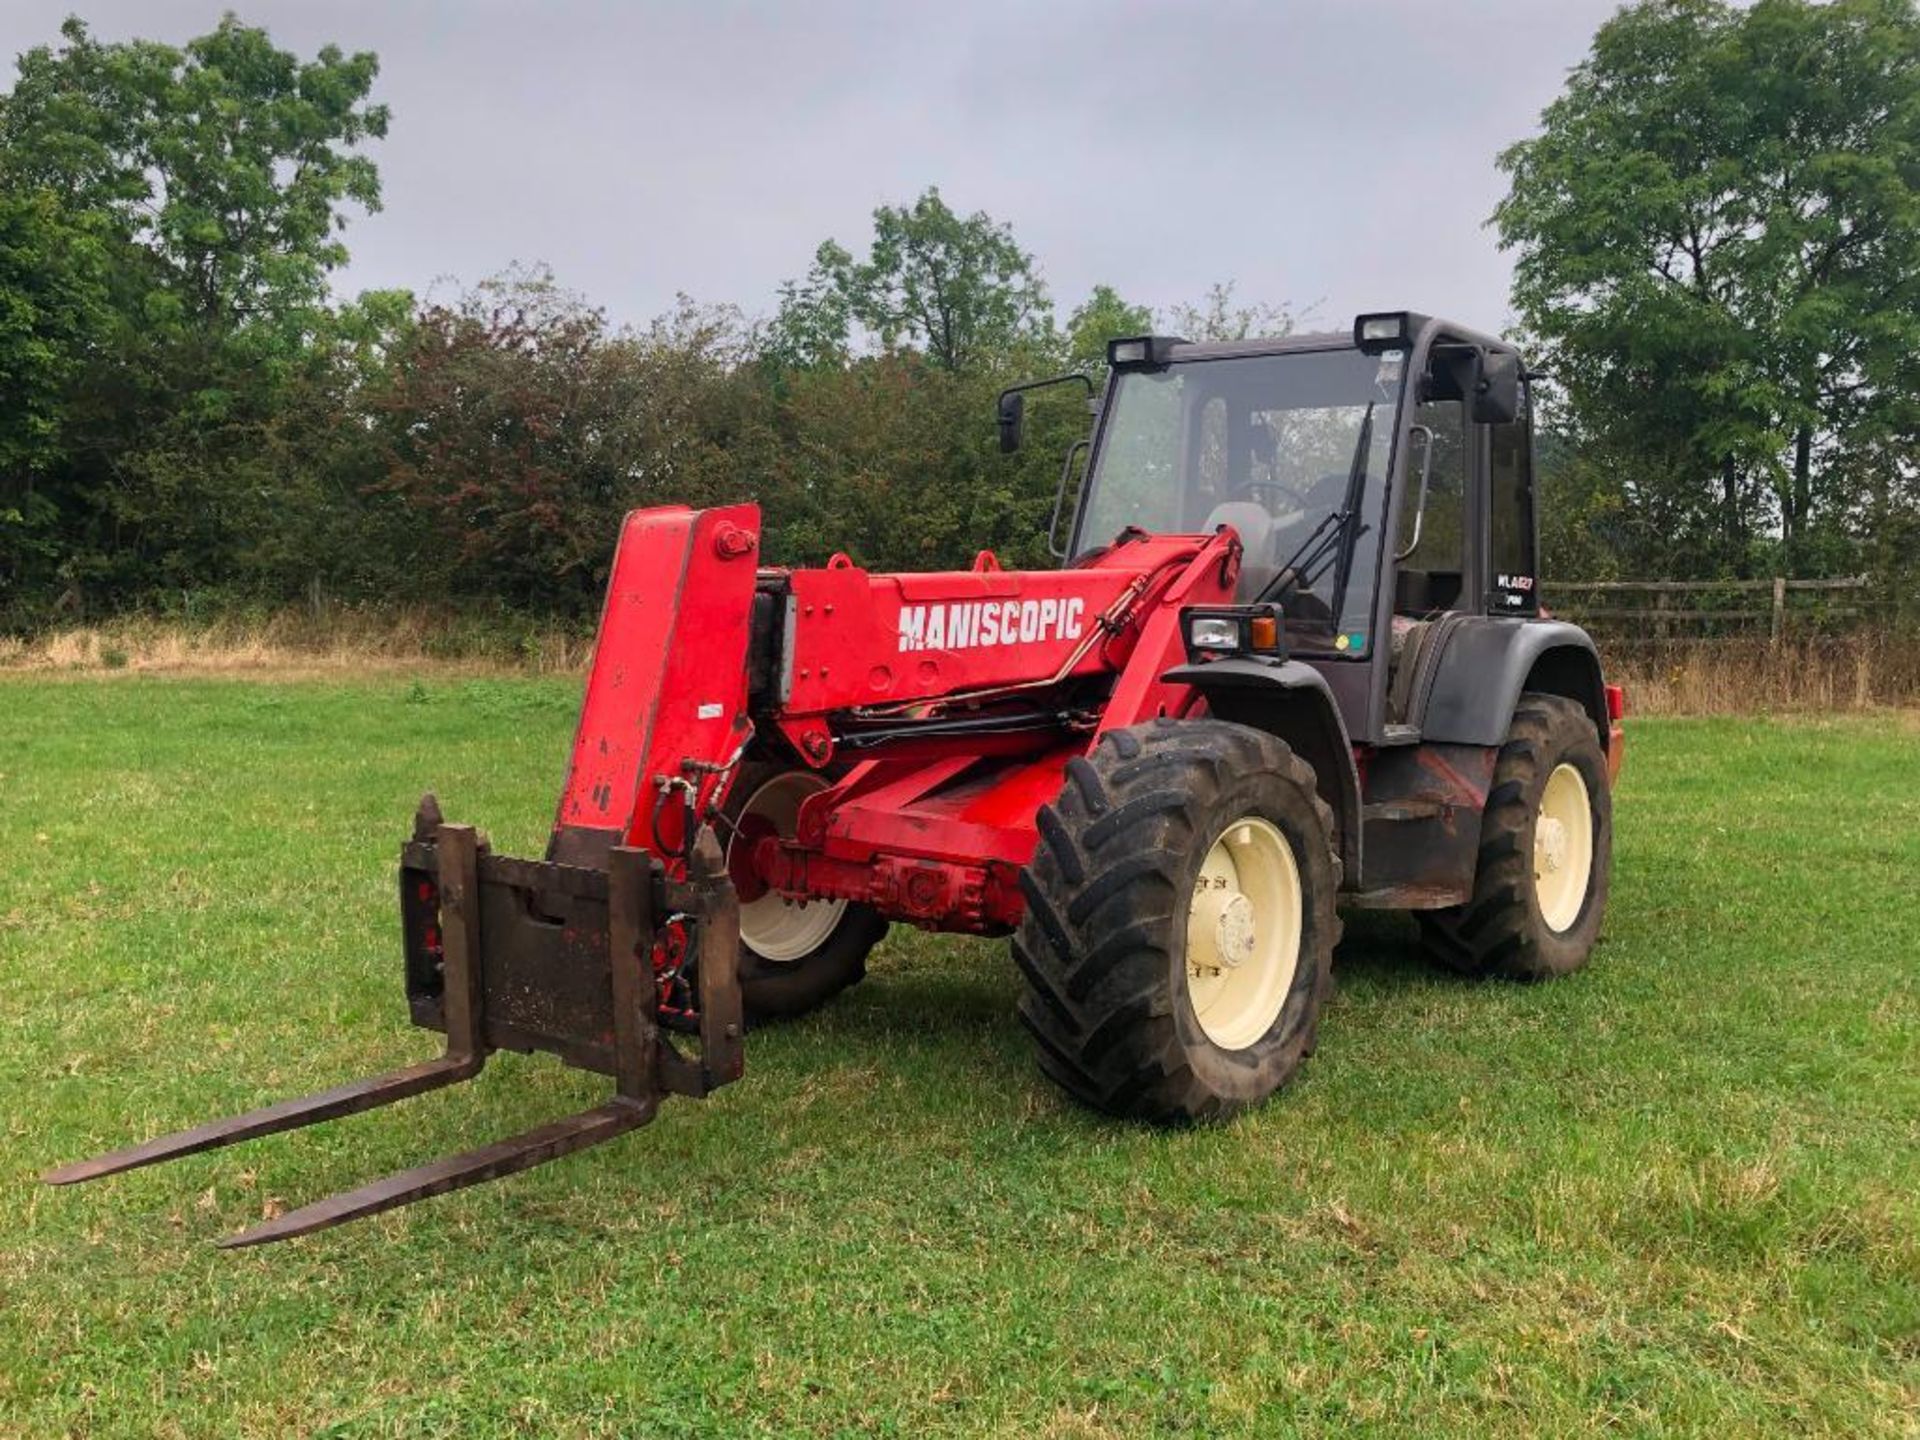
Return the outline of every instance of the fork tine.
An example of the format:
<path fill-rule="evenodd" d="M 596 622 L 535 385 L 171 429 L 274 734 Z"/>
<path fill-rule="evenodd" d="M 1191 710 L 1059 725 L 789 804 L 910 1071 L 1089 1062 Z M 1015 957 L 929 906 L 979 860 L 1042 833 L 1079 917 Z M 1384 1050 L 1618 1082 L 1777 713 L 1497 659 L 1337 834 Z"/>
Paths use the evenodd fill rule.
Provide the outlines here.
<path fill-rule="evenodd" d="M 400 1172 L 307 1205 L 217 1241 L 220 1248 L 242 1248 L 294 1238 L 428 1198 L 519 1172 L 598 1144 L 645 1125 L 655 1116 L 657 1100 L 619 1097 L 606 1104 L 495 1143 Z"/>
<path fill-rule="evenodd" d="M 50 1170 L 40 1178 L 49 1185 L 66 1185 L 115 1174 L 178 1157 L 209 1150 L 375 1108 L 471 1078 L 483 1066 L 481 1057 L 444 1055 L 436 1059 L 306 1096 L 290 1099 Z"/>

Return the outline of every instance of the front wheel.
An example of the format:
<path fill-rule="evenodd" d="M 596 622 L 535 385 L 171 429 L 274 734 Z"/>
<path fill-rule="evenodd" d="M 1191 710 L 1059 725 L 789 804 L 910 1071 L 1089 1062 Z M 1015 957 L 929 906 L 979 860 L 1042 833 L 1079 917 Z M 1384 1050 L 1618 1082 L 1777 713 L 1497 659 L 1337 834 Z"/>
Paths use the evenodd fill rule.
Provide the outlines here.
<path fill-rule="evenodd" d="M 744 1011 L 749 1022 L 796 1016 L 808 1012 L 864 977 L 866 956 L 886 933 L 888 923 L 869 907 L 844 900 L 797 901 L 770 891 L 740 905 L 741 944 L 738 973 Z M 748 844 L 767 832 L 789 838 L 795 834 L 800 806 L 807 797 L 829 787 L 830 780 L 814 771 L 758 765 L 743 769 L 726 806 L 732 844 Z"/>
<path fill-rule="evenodd" d="M 1159 1121 L 1217 1118 L 1260 1101 L 1286 1083 L 1313 1049 L 1339 927 L 1333 904 L 1340 874 L 1329 811 L 1317 796 L 1313 771 L 1276 737 L 1212 719 L 1162 720 L 1105 734 L 1087 757 L 1069 761 L 1062 795 L 1038 814 L 1039 846 L 1020 879 L 1027 908 L 1012 949 L 1028 983 L 1019 1013 L 1037 1043 L 1040 1067 L 1076 1099 L 1108 1113 Z"/>
<path fill-rule="evenodd" d="M 1609 890 L 1612 829 L 1607 761 L 1593 720 L 1579 703 L 1558 696 L 1529 692 L 1522 695 L 1496 765 L 1483 816 L 1473 896 L 1465 905 L 1419 914 L 1426 949 L 1443 964 L 1462 973 L 1537 980 L 1568 974 L 1584 965 L 1598 936 Z"/>

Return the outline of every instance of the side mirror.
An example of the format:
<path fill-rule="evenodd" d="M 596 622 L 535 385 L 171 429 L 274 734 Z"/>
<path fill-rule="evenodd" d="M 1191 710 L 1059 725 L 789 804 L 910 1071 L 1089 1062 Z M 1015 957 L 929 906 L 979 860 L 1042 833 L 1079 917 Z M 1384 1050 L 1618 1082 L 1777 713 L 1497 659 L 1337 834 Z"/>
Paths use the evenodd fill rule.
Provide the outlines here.
<path fill-rule="evenodd" d="M 1510 352 L 1484 352 L 1480 354 L 1472 389 L 1471 416 L 1476 423 L 1507 424 L 1516 421 L 1520 412 L 1521 365 L 1518 356 Z"/>
<path fill-rule="evenodd" d="M 1008 455 L 1018 450 L 1022 444 L 1024 413 L 1024 393 L 1009 390 L 1001 393 L 997 403 L 997 417 L 1000 452 Z"/>

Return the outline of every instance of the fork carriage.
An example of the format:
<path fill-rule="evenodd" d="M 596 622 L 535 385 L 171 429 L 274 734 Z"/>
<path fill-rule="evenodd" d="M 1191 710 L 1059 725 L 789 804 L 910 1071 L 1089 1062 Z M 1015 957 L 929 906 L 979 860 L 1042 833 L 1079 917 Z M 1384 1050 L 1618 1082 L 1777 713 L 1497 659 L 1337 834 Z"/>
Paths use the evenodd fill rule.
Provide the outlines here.
<path fill-rule="evenodd" d="M 211 1123 L 54 1170 L 44 1178 L 54 1185 L 74 1183 L 349 1115 L 471 1080 L 496 1050 L 543 1051 L 614 1080 L 614 1093 L 604 1104 L 491 1144 L 404 1171 L 293 1210 L 218 1242 L 227 1249 L 284 1240 L 526 1169 L 614 1138 L 651 1122 L 666 1094 L 701 1097 L 741 1076 L 743 1022 L 737 977 L 738 907 L 711 830 L 699 833 L 683 880 L 669 880 L 661 863 L 646 851 L 615 846 L 604 870 L 496 856 L 475 827 L 445 824 L 431 794 L 423 798 L 399 870 L 409 1006 L 414 1024 L 446 1034 L 446 1051 L 436 1059 Z M 690 1051 L 661 1034 L 654 997 L 660 981 L 649 959 L 666 914 L 699 936 L 697 1034 Z"/>

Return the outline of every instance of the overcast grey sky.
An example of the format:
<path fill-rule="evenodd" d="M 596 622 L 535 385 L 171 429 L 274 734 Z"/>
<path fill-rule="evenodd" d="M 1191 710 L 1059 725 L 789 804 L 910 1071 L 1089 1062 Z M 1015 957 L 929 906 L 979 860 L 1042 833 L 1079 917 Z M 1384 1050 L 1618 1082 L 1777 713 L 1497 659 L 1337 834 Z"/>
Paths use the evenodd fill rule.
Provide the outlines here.
<path fill-rule="evenodd" d="M 1359 309 L 1415 306 L 1491 329 L 1506 323 L 1508 265 L 1483 224 L 1502 191 L 1494 155 L 1531 130 L 1615 0 L 1222 0 L 940 4 L 809 0 L 789 5 L 653 0 L 509 4 L 494 0 L 65 0 L 5 0 L 0 35 L 6 55 L 55 38 L 63 15 L 79 10 L 104 40 L 138 35 L 178 42 L 209 29 L 228 7 L 304 56 L 329 41 L 380 55 L 377 97 L 393 108 L 390 138 L 370 148 L 384 177 L 385 210 L 352 223 L 343 289 L 475 281 L 515 261 L 540 261 L 620 320 L 641 321 L 669 307 L 676 292 L 770 313 L 780 280 L 803 273 L 823 237 L 862 247 L 872 209 L 937 184 L 956 210 L 986 209 L 1036 255 L 1062 314 L 1098 282 L 1155 307 L 1198 299 L 1213 280 L 1235 279 L 1241 299 L 1308 305 L 1334 326 Z"/>

